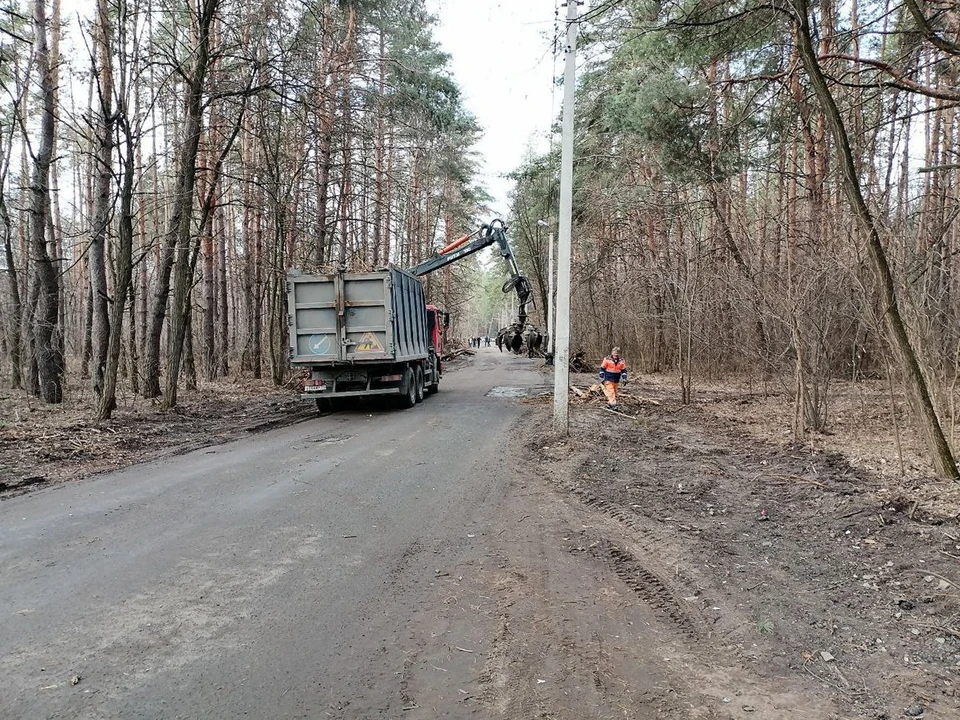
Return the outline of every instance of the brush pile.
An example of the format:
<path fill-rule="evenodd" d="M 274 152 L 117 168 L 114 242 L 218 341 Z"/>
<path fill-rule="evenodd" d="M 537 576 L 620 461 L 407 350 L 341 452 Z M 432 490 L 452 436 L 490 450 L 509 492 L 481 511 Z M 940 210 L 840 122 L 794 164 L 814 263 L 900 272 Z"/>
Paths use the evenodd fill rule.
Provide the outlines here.
<path fill-rule="evenodd" d="M 574 401 L 582 405 L 592 404 L 602 402 L 606 402 L 602 384 L 596 383 L 584 388 L 579 388 L 575 386 L 570 386 L 570 392 L 574 397 Z M 622 385 L 616 396 L 620 405 L 633 406 L 658 406 L 661 404 L 659 400 L 644 397 L 625 391 Z"/>
<path fill-rule="evenodd" d="M 441 360 L 448 361 L 464 355 L 471 356 L 476 355 L 476 350 L 471 348 L 460 345 L 458 346 L 452 346 L 449 343 L 445 352 L 441 356 Z"/>

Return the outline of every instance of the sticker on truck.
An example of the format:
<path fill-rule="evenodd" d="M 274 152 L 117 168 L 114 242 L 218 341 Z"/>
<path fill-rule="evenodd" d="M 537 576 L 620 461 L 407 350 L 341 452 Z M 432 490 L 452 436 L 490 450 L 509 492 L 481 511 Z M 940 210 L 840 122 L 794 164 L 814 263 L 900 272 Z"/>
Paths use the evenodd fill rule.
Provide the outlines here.
<path fill-rule="evenodd" d="M 326 355 L 330 354 L 331 343 L 329 335 L 313 335 L 309 338 L 308 345 L 313 355 Z"/>
<path fill-rule="evenodd" d="M 361 338 L 355 349 L 355 352 L 360 353 L 362 352 L 367 353 L 371 352 L 382 353 L 384 352 L 384 347 L 373 332 L 366 332 Z"/>

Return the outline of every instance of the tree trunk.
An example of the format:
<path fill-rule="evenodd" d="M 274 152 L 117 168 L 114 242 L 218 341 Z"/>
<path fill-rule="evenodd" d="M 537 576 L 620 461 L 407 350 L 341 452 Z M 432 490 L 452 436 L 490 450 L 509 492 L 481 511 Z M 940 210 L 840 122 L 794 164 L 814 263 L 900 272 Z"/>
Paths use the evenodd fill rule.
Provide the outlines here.
<path fill-rule="evenodd" d="M 36 345 L 33 329 L 35 325 L 40 299 L 41 284 L 34 278 L 28 289 L 26 311 L 23 316 L 22 334 L 26 363 L 26 391 L 34 397 L 41 397 L 40 379 L 35 349 Z"/>
<path fill-rule="evenodd" d="M 2 190 L 0 190 L 0 232 L 3 236 L 4 255 L 11 307 L 11 316 L 5 331 L 9 348 L 11 367 L 11 389 L 19 389 L 23 388 L 21 344 L 21 326 L 23 318 L 23 311 L 20 292 L 18 273 L 14 260 L 12 245 L 12 232 L 10 219 Z"/>
<path fill-rule="evenodd" d="M 183 142 L 178 159 L 173 213 L 168 228 L 168 245 L 176 254 L 176 270 L 173 283 L 173 300 L 168 348 L 167 371 L 162 405 L 166 410 L 177 405 L 177 392 L 187 319 L 186 314 L 189 310 L 189 298 L 192 282 L 190 255 L 191 226 L 197 168 L 196 163 L 202 126 L 203 110 L 203 91 L 209 63 L 210 29 L 219 0 L 204 0 L 198 19 L 198 39 L 189 81 Z M 158 313 L 159 301 L 154 308 L 154 316 L 157 326 L 162 325 L 163 313 Z M 152 327 L 152 332 L 157 334 L 157 347 L 159 347 L 159 327 Z M 166 296 L 164 292 L 164 309 Z"/>
<path fill-rule="evenodd" d="M 317 181 L 318 187 L 317 210 L 317 238 L 315 251 L 318 265 L 329 262 L 329 258 L 327 250 L 328 242 L 328 223 L 327 219 L 329 198 L 330 171 L 332 162 L 332 142 L 333 106 L 332 102 L 324 101 L 321 107 L 320 128 L 320 136 L 317 153 L 318 175 Z"/>
<path fill-rule="evenodd" d="M 116 389 L 122 346 L 123 335 L 122 331 L 124 314 L 127 309 L 127 297 L 132 284 L 134 223 L 133 216 L 134 176 L 135 167 L 133 139 L 128 135 L 126 144 L 120 200 L 120 216 L 116 260 L 116 271 L 110 333 L 102 389 L 97 402 L 95 418 L 98 422 L 109 419 L 116 406 Z M 135 342 L 131 338 L 131 347 L 135 349 Z M 132 375 L 136 374 L 136 368 L 132 368 Z"/>
<path fill-rule="evenodd" d="M 217 296 L 216 361 L 216 377 L 226 377 L 229 372 L 229 318 L 226 263 L 227 229 L 225 210 L 216 214 L 215 234 L 217 241 L 217 281 L 216 286 Z"/>
<path fill-rule="evenodd" d="M 51 163 L 49 177 L 49 197 L 47 215 L 48 249 L 56 272 L 60 295 L 56 340 L 59 346 L 57 352 L 62 359 L 65 354 L 66 328 L 66 312 L 65 275 L 63 269 L 63 237 L 59 201 L 58 164 L 54 161 L 58 157 L 57 134 L 55 126 L 51 148 Z M 50 69 L 54 111 L 59 113 L 60 61 L 61 9 L 61 0 L 52 0 L 51 5 L 50 32 L 50 46 L 49 55 L 52 60 Z"/>
<path fill-rule="evenodd" d="M 143 385 L 143 398 L 154 398 L 160 396 L 160 346 L 170 290 L 170 280 L 174 257 L 174 249 L 177 239 L 176 231 L 166 233 L 156 268 L 156 281 L 147 329 L 144 340 Z M 175 223 L 171 220 L 171 227 Z"/>
<path fill-rule="evenodd" d="M 99 109 L 96 121 L 96 151 L 94 161 L 94 187 L 92 233 L 89 248 L 89 262 L 92 297 L 92 379 L 95 396 L 99 400 L 103 392 L 111 330 L 106 267 L 106 243 L 113 207 L 113 137 L 115 120 L 113 112 L 112 29 L 107 0 L 97 0 L 97 13 L 91 82 L 96 85 Z"/>
<path fill-rule="evenodd" d="M 387 168 L 385 180 L 386 188 L 384 192 L 385 200 L 383 227 L 383 239 L 382 262 L 385 265 L 391 262 L 391 255 L 393 251 L 391 230 L 393 221 L 392 216 L 392 202 L 391 198 L 392 190 L 392 181 L 394 166 L 394 135 L 390 133 L 387 140 Z"/>
<path fill-rule="evenodd" d="M 139 394 L 140 390 L 139 385 L 140 376 L 139 365 L 139 351 L 137 327 L 137 312 L 136 283 L 132 281 L 130 289 L 130 298 L 128 310 L 129 336 L 128 344 L 129 372 L 130 389 L 133 394 Z"/>
<path fill-rule="evenodd" d="M 80 374 L 83 379 L 89 379 L 89 366 L 92 356 L 93 299 L 92 287 L 89 281 L 89 273 L 87 273 L 87 278 L 84 284 L 85 289 L 83 303 L 84 311 L 82 333 L 81 366 Z M 89 258 L 86 263 L 89 267 Z"/>
<path fill-rule="evenodd" d="M 203 292 L 202 331 L 201 348 L 203 360 L 203 372 L 205 380 L 213 380 L 216 376 L 215 317 L 217 311 L 214 274 L 214 239 L 211 231 L 205 234 L 202 241 L 203 283 Z"/>
<path fill-rule="evenodd" d="M 33 348 L 41 397 L 48 403 L 61 403 L 63 396 L 63 359 L 59 337 L 59 314 L 60 292 L 57 269 L 48 252 L 47 239 L 47 221 L 50 208 L 49 176 L 53 145 L 55 108 L 53 82 L 47 36 L 47 20 L 44 0 L 35 0 L 33 17 L 34 29 L 34 48 L 42 99 L 42 110 L 40 124 L 40 141 L 34 158 L 30 190 L 30 240 L 34 264 L 35 280 L 38 286 L 38 302 L 33 321 Z"/>
<path fill-rule="evenodd" d="M 258 211 L 255 215 L 253 262 L 253 275 L 252 312 L 250 320 L 251 344 L 251 366 L 253 377 L 259 380 L 262 376 L 262 349 L 263 329 L 262 322 L 264 285 L 263 278 L 263 214 Z M 257 196 L 258 202 L 257 207 L 262 207 L 262 193 L 258 189 Z"/>
<path fill-rule="evenodd" d="M 191 391 L 196 390 L 198 386 L 197 381 L 198 378 L 195 360 L 194 345 L 193 320 L 193 314 L 192 310 L 188 310 L 186 317 L 183 353 L 184 357 L 183 362 L 183 376 L 186 388 Z"/>
<path fill-rule="evenodd" d="M 379 47 L 376 113 L 376 131 L 374 139 L 374 193 L 372 217 L 373 221 L 373 234 L 372 263 L 375 269 L 380 266 L 387 264 L 388 260 L 384 253 L 383 206 L 385 201 L 385 180 L 384 176 L 385 144 L 385 123 L 384 112 L 386 56 L 386 34 L 382 26 L 379 30 Z"/>
<path fill-rule="evenodd" d="M 900 313 L 893 277 L 876 223 L 864 199 L 843 120 L 821 69 L 812 41 L 807 0 L 791 0 L 797 12 L 798 32 L 798 47 L 803 64 L 832 133 L 843 178 L 843 186 L 849 205 L 867 240 L 868 250 L 879 285 L 884 323 L 890 345 L 896 352 L 907 386 L 908 396 L 922 435 L 927 445 L 931 463 L 939 475 L 960 480 L 960 472 L 941 426 L 924 376 Z"/>
<path fill-rule="evenodd" d="M 202 282 L 203 297 L 201 317 L 201 350 L 203 375 L 206 380 L 212 380 L 216 375 L 215 329 L 216 301 L 214 266 L 214 239 L 213 234 L 219 212 L 214 204 L 205 209 L 210 216 L 201 234 Z M 202 198 L 214 198 L 218 182 L 211 171 L 216 161 L 213 145 L 218 134 L 218 114 L 216 106 L 210 109 L 210 121 L 202 154 L 206 159 L 201 163 L 208 169 L 198 181 L 199 191 L 198 195 Z"/>

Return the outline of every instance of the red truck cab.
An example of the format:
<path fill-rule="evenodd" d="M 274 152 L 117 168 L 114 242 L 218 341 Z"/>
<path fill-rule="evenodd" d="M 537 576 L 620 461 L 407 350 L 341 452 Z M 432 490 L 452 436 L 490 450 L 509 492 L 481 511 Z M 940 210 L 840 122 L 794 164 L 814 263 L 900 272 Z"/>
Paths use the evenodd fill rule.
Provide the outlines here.
<path fill-rule="evenodd" d="M 442 374 L 442 368 L 441 357 L 443 353 L 443 340 L 444 330 L 448 324 L 448 314 L 431 304 L 427 304 L 426 307 L 428 323 L 428 333 L 431 346 L 436 356 L 438 369 Z"/>

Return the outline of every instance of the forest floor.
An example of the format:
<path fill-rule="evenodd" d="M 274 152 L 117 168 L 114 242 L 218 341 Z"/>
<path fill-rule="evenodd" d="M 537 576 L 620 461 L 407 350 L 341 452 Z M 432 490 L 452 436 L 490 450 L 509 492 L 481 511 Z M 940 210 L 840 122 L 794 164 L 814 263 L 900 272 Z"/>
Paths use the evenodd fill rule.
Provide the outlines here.
<path fill-rule="evenodd" d="M 572 409 L 570 439 L 552 437 L 546 397 L 526 401 L 537 406 L 526 443 L 527 467 L 582 510 L 581 527 L 570 535 L 569 552 L 593 555 L 619 577 L 625 608 L 631 601 L 654 607 L 661 619 L 648 635 L 665 664 L 663 685 L 649 699 L 650 717 L 960 718 L 960 487 L 927 477 L 912 435 L 900 436 L 906 474 L 900 476 L 896 441 L 882 385 L 838 386 L 832 432 L 802 444 L 790 442 L 789 401 L 741 385 L 700 390 L 693 405 L 680 405 L 675 382 L 645 377 L 626 387 L 632 399 L 621 403 L 622 415 L 607 412 L 602 398 L 580 400 Z M 573 384 L 586 389 L 594 378 L 575 375 Z"/>
<path fill-rule="evenodd" d="M 135 398 L 121 398 L 113 419 L 99 424 L 92 422 L 90 404 L 81 400 L 70 400 L 59 406 L 46 405 L 17 391 L 0 390 L 0 498 L 43 486 L 81 478 L 94 474 L 235 439 L 316 416 L 315 408 L 304 403 L 288 389 L 276 389 L 269 381 L 245 379 L 241 382 L 207 383 L 197 391 L 181 391 L 179 406 L 172 411 L 161 411 L 159 402 Z"/>

